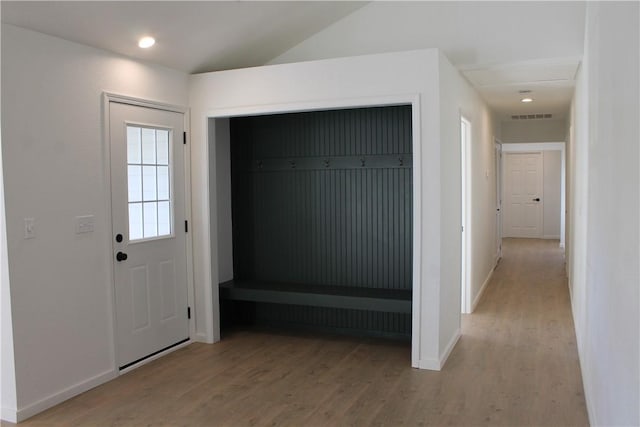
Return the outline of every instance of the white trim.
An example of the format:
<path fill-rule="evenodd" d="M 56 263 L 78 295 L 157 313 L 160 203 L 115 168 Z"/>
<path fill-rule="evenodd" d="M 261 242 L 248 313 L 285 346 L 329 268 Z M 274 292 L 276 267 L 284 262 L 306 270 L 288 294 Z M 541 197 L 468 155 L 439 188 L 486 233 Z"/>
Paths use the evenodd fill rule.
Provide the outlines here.
<path fill-rule="evenodd" d="M 503 210 L 502 206 L 503 196 L 503 180 L 502 157 L 502 143 L 499 139 L 494 137 L 494 156 L 495 162 L 496 206 L 496 212 L 495 214 L 498 219 L 496 222 L 496 235 L 495 233 L 497 247 L 496 248 L 496 260 L 502 258 L 503 218 Z"/>
<path fill-rule="evenodd" d="M 558 240 L 560 239 L 560 235 L 544 235 L 540 238 L 544 239 L 549 240 Z"/>
<path fill-rule="evenodd" d="M 412 104 L 415 102 L 419 103 L 419 94 L 400 94 L 396 95 L 371 97 L 347 98 L 299 102 L 267 104 L 221 108 L 210 110 L 205 113 L 205 119 L 214 118 L 225 118 L 272 114 L 277 113 L 289 113 L 343 109 L 374 106 L 387 106 Z"/>
<path fill-rule="evenodd" d="M 412 178 L 413 196 L 413 232 L 412 287 L 412 322 L 411 355 L 411 367 L 417 367 L 421 356 L 422 316 L 421 318 L 422 306 L 421 302 L 422 294 L 421 270 L 422 240 L 422 169 L 421 165 L 422 161 L 421 146 L 422 139 L 421 132 L 421 116 L 420 95 L 415 95 L 407 97 L 411 104 L 412 108 L 412 133 L 413 137 L 412 146 L 413 165 L 412 166 L 413 174 Z"/>
<path fill-rule="evenodd" d="M 412 367 L 417 368 L 423 370 L 428 370 L 437 371 L 441 370 L 440 359 L 430 358 L 428 359 L 419 360 L 417 365 L 414 366 L 412 361 Z"/>
<path fill-rule="evenodd" d="M 113 102 L 149 108 L 186 114 L 189 109 L 186 107 L 167 103 L 159 101 L 143 99 L 115 93 L 103 91 L 103 95 L 109 102 Z"/>
<path fill-rule="evenodd" d="M 183 127 L 186 134 L 186 144 L 184 144 L 184 183 L 185 217 L 189 224 L 189 230 L 193 230 L 191 192 L 192 188 L 191 177 L 191 143 L 190 120 L 190 109 L 186 109 L 184 113 L 184 123 Z M 195 335 L 195 289 L 193 259 L 193 243 L 192 232 L 187 232 L 185 237 L 187 269 L 187 301 L 188 305 L 191 309 L 191 318 L 189 321 L 189 336 L 192 337 Z"/>
<path fill-rule="evenodd" d="M 191 163 L 189 137 L 190 112 L 187 107 L 170 104 L 162 102 L 142 99 L 103 91 L 103 159 L 102 164 L 107 208 L 105 213 L 106 225 L 110 237 L 106 239 L 107 253 L 111 255 L 114 251 L 112 236 L 114 235 L 112 214 L 110 148 L 110 102 L 130 105 L 183 114 L 183 126 L 188 138 L 187 150 L 185 160 L 185 218 L 192 224 L 190 196 L 191 192 L 190 167 Z M 117 364 L 118 357 L 117 340 L 117 321 L 115 301 L 115 280 L 113 259 L 109 256 L 105 261 L 107 265 L 107 280 L 109 288 L 109 303 L 111 307 L 110 337 L 112 364 L 114 372 L 118 375 Z M 189 320 L 189 333 L 192 337 L 195 329 L 195 296 L 193 276 L 193 259 L 191 233 L 186 233 L 186 238 L 187 300 L 193 314 Z"/>
<path fill-rule="evenodd" d="M 462 208 L 461 213 L 461 285 L 461 312 L 466 314 L 472 312 L 471 299 L 471 278 L 472 266 L 471 245 L 472 229 L 471 224 L 472 196 L 472 164 L 471 160 L 472 148 L 472 122 L 460 112 L 459 116 L 460 124 L 461 166 L 461 204 Z M 462 125 L 466 125 L 466 133 L 464 141 L 462 139 Z"/>
<path fill-rule="evenodd" d="M 18 422 L 17 417 L 17 410 L 14 408 L 9 408 L 3 407 L 1 408 L 0 409 L 0 420 L 3 421 L 7 422 L 16 423 Z"/>
<path fill-rule="evenodd" d="M 212 343 L 207 341 L 207 335 L 205 334 L 199 333 L 195 333 L 192 339 L 194 342 L 207 343 Z"/>
<path fill-rule="evenodd" d="M 63 389 L 23 408 L 18 409 L 15 413 L 17 422 L 20 422 L 67 400 L 117 377 L 117 370 L 109 370 L 71 386 Z"/>
<path fill-rule="evenodd" d="M 265 104 L 214 109 L 207 111 L 197 119 L 206 139 L 205 148 L 205 158 L 210 158 L 209 149 L 216 149 L 210 138 L 208 123 L 212 119 L 279 113 L 283 113 L 377 106 L 405 105 L 410 104 L 412 108 L 413 206 L 413 247 L 412 278 L 413 282 L 412 305 L 412 341 L 411 366 L 423 369 L 440 369 L 430 367 L 435 365 L 420 359 L 421 339 L 421 296 L 422 202 L 421 125 L 420 94 L 399 94 L 397 95 L 310 101 L 279 104 Z M 213 328 L 207 328 L 205 342 L 218 342 L 220 335 L 219 314 L 219 304 L 215 304 L 212 292 L 213 286 L 205 286 L 204 319 Z M 211 172 L 211 165 L 207 162 L 207 178 L 205 186 L 203 221 L 210 226 L 202 232 L 210 250 L 202 258 L 206 260 L 211 259 L 212 235 L 211 224 L 210 197 L 213 186 L 211 181 L 216 177 Z M 212 283 L 213 273 L 210 263 L 204 263 L 204 283 Z"/>
<path fill-rule="evenodd" d="M 429 370 L 440 371 L 444 366 L 447 360 L 461 336 L 460 329 L 457 329 L 446 346 L 444 350 L 438 359 L 432 359 L 434 358 L 420 360 L 418 366 L 414 366 L 420 369 L 425 369 Z"/>
<path fill-rule="evenodd" d="M 497 259 L 496 262 L 483 283 L 481 287 L 472 304 L 471 310 L 470 314 L 474 312 L 481 299 L 495 271 L 495 269 L 497 265 Z"/>
<path fill-rule="evenodd" d="M 111 189 L 111 173 L 110 142 L 110 103 L 111 95 L 103 91 L 103 107 L 103 139 L 102 143 L 103 147 L 102 164 L 103 169 L 102 174 L 104 178 L 104 184 L 106 208 L 104 212 L 105 218 L 105 230 L 108 230 L 109 235 L 105 242 L 106 249 L 104 253 L 113 254 L 113 227 Z M 109 256 L 104 259 L 106 266 L 106 278 L 108 289 L 108 302 L 110 309 L 111 321 L 109 322 L 110 332 L 108 339 L 110 340 L 111 358 L 110 362 L 114 372 L 117 372 L 117 362 L 116 335 L 117 327 L 116 323 L 115 290 L 115 278 L 113 272 L 114 267 L 112 258 Z"/>
<path fill-rule="evenodd" d="M 555 151 L 559 150 L 564 151 L 565 147 L 565 142 L 547 142 L 543 143 L 502 143 L 502 152 L 528 152 L 551 151 Z"/>
<path fill-rule="evenodd" d="M 444 350 L 444 351 L 440 357 L 439 362 L 439 370 L 441 370 L 444 366 L 455 346 L 459 340 L 461 336 L 460 329 L 457 329 L 447 345 Z"/>

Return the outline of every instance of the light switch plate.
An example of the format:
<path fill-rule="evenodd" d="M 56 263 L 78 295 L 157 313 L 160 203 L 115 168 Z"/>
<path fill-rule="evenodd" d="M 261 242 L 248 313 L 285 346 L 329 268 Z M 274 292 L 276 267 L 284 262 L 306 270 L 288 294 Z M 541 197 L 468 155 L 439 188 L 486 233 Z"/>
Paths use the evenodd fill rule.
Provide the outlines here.
<path fill-rule="evenodd" d="M 88 233 L 94 231 L 94 215 L 87 215 L 83 216 L 76 216 L 76 234 Z"/>

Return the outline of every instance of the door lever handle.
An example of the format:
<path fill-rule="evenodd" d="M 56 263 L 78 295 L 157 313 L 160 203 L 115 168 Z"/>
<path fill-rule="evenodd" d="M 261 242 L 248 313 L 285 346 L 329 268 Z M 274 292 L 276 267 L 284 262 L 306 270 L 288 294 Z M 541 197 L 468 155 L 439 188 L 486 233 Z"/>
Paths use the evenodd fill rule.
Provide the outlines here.
<path fill-rule="evenodd" d="M 534 199 L 531 200 L 533 201 L 537 201 L 538 202 L 542 199 L 538 198 L 534 198 Z"/>
<path fill-rule="evenodd" d="M 122 252 L 118 252 L 116 255 L 116 260 L 119 262 L 127 260 L 128 256 L 127 254 Z"/>

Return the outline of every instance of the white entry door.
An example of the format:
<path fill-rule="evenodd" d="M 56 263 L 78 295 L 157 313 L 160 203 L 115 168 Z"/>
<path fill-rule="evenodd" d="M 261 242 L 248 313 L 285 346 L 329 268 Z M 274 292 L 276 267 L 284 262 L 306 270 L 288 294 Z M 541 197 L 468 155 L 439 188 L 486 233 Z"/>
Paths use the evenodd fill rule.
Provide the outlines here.
<path fill-rule="evenodd" d="M 504 237 L 540 238 L 542 234 L 542 198 L 543 184 L 542 153 L 507 153 L 505 162 L 506 172 L 504 178 L 505 189 L 504 200 Z"/>
<path fill-rule="evenodd" d="M 185 220 L 185 175 L 183 139 L 184 114 L 119 103 L 109 102 L 111 177 L 116 321 L 117 365 L 122 369 L 147 357 L 187 340 L 189 336 L 187 286 Z"/>

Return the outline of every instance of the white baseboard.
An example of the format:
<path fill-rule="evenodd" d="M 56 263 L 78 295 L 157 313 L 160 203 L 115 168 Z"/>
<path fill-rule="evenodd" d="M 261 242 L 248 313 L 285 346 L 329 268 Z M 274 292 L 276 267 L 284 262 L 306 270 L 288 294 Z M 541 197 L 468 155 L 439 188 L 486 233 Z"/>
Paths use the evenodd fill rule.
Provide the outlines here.
<path fill-rule="evenodd" d="M 438 359 L 432 358 L 434 359 L 422 359 L 419 361 L 418 368 L 419 369 L 425 370 L 440 371 L 441 368 Z"/>
<path fill-rule="evenodd" d="M 480 290 L 474 299 L 472 303 L 471 309 L 470 313 L 474 313 L 473 312 L 476 308 L 480 300 L 490 281 L 495 270 L 497 262 L 497 260 L 496 259 L 496 263 L 489 273 L 481 287 Z"/>
<path fill-rule="evenodd" d="M 593 426 L 602 425 L 602 423 L 599 423 L 593 402 L 590 384 L 591 382 L 588 374 L 582 366 L 583 365 L 581 362 L 581 370 L 583 382 L 583 388 L 585 397 L 585 401 L 587 410 L 589 425 Z"/>
<path fill-rule="evenodd" d="M 1 409 L 0 416 L 0 420 L 7 422 L 13 423 L 17 423 L 18 422 L 17 417 L 17 410 L 14 408 L 8 408 L 2 407 Z"/>
<path fill-rule="evenodd" d="M 451 353 L 461 336 L 460 329 L 457 329 L 439 358 L 421 359 L 418 364 L 418 368 L 426 370 L 440 371 L 446 362 Z"/>
<path fill-rule="evenodd" d="M 169 353 L 193 343 L 190 339 L 184 343 L 150 357 L 139 363 L 119 372 L 116 369 L 110 370 L 57 392 L 41 400 L 20 409 L 16 411 L 12 411 L 6 408 L 2 408 L 2 419 L 11 422 L 21 422 L 41 412 L 67 400 L 75 396 L 98 386 L 134 369 L 159 358 Z"/>
<path fill-rule="evenodd" d="M 460 329 L 457 329 L 449 342 L 440 357 L 439 364 L 440 367 L 439 370 L 443 367 L 455 346 L 459 340 L 461 336 Z"/>
<path fill-rule="evenodd" d="M 543 234 L 542 239 L 549 239 L 558 240 L 560 239 L 560 235 L 544 235 Z"/>
<path fill-rule="evenodd" d="M 199 342 L 209 344 L 213 344 L 215 341 L 210 340 L 205 333 L 196 333 L 193 338 L 194 343 L 195 342 Z"/>
<path fill-rule="evenodd" d="M 15 418 L 18 423 L 75 396 L 113 379 L 117 377 L 117 371 L 113 369 L 97 375 L 91 378 L 61 390 L 41 400 L 26 406 L 17 410 Z"/>

